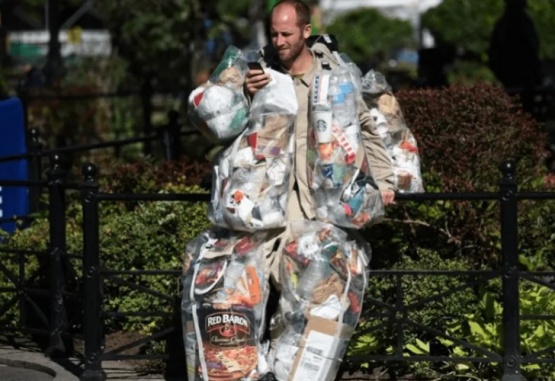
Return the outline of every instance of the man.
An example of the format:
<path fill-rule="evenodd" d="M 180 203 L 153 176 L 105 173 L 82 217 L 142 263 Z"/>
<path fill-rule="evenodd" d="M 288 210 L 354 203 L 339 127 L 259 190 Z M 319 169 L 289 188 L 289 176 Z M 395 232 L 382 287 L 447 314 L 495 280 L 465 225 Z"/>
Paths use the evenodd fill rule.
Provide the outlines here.
<path fill-rule="evenodd" d="M 292 76 L 298 105 L 294 128 L 294 157 L 287 210 L 288 226 L 284 229 L 276 229 L 238 236 L 224 237 L 210 233 L 189 245 L 190 261 L 185 267 L 183 303 L 187 364 L 191 373 L 190 379 L 209 380 L 217 377 L 247 380 L 284 381 L 304 379 L 309 375 L 316 380 L 328 381 L 334 378 L 340 358 L 360 316 L 362 299 L 367 282 L 367 259 L 364 244 L 342 229 L 317 221 L 315 204 L 309 188 L 307 172 L 307 140 L 309 120 L 309 96 L 314 76 L 323 69 L 324 59 L 306 44 L 311 32 L 309 9 L 301 0 L 281 0 L 271 11 L 271 39 L 275 57 L 270 53 L 263 55 L 267 66 Z M 383 204 L 388 205 L 394 201 L 394 177 L 392 165 L 366 106 L 360 100 L 358 110 L 366 154 L 375 180 L 381 192 Z M 246 302 L 233 300 L 225 285 L 237 283 L 229 269 L 239 268 L 238 274 L 245 274 L 248 266 L 252 277 L 244 283 L 256 286 L 255 291 L 241 295 Z M 246 76 L 245 87 L 251 96 L 270 83 L 270 75 L 252 69 Z M 224 285 L 221 300 L 217 295 L 208 297 L 221 277 Z M 234 329 L 218 324 L 231 318 L 236 324 Z M 269 283 L 279 292 L 279 300 L 270 296 Z M 194 288 L 209 278 L 211 287 Z M 267 317 L 271 317 L 269 331 L 263 332 Z M 234 254 L 221 255 L 232 244 Z M 271 339 L 269 349 L 266 341 L 268 332 Z"/>
<path fill-rule="evenodd" d="M 310 12 L 309 7 L 299 0 L 282 0 L 277 3 L 271 11 L 270 24 L 271 45 L 263 49 L 263 58 L 267 66 L 275 70 L 291 75 L 294 84 L 298 105 L 298 111 L 295 122 L 294 131 L 295 148 L 292 186 L 287 213 L 288 218 L 292 221 L 299 220 L 316 220 L 315 202 L 311 195 L 307 175 L 307 138 L 310 119 L 310 94 L 314 76 L 325 68 L 337 65 L 324 58 L 317 51 L 310 48 L 307 43 L 311 35 Z M 375 125 L 364 102 L 359 101 L 357 106 L 361 132 L 372 174 L 380 190 L 384 206 L 394 203 L 395 190 L 393 168 L 381 139 L 375 130 Z M 288 302 L 280 300 L 278 310 L 271 322 L 270 327 L 272 334 L 272 350 L 279 352 L 279 342 L 284 340 L 284 332 L 288 332 L 290 321 L 282 316 L 287 315 L 282 306 Z M 251 96 L 270 83 L 270 75 L 258 70 L 251 70 L 246 74 L 245 87 Z M 276 253 L 270 258 L 271 276 L 278 288 L 286 287 L 287 280 L 279 279 L 280 271 L 275 269 L 283 266 L 283 254 Z M 280 372 L 279 365 L 279 354 L 270 352 L 270 358 L 277 380 L 293 376 L 289 368 Z M 335 377 L 333 368 L 325 377 L 326 380 Z M 296 378 L 302 377 L 297 373 Z M 278 349 L 275 349 L 277 341 Z"/>
<path fill-rule="evenodd" d="M 307 137 L 307 130 L 309 123 L 309 99 L 310 87 L 315 74 L 322 70 L 322 58 L 317 56 L 307 45 L 307 41 L 311 34 L 310 9 L 300 0 L 284 0 L 277 3 L 271 13 L 271 38 L 276 57 L 269 57 L 267 52 L 264 58 L 267 65 L 276 70 L 288 73 L 293 77 L 299 108 L 295 124 L 295 177 L 294 196 L 290 198 L 288 216 L 292 219 L 299 218 L 314 219 L 315 215 L 314 206 L 308 187 L 306 163 Z M 373 122 L 364 103 L 359 102 L 359 118 L 361 126 L 362 134 L 373 175 L 381 192 L 384 205 L 388 205 L 394 202 L 394 177 L 390 161 L 382 141 L 374 128 Z M 270 82 L 270 76 L 260 71 L 250 70 L 246 76 L 246 87 L 248 92 L 253 95 Z"/>

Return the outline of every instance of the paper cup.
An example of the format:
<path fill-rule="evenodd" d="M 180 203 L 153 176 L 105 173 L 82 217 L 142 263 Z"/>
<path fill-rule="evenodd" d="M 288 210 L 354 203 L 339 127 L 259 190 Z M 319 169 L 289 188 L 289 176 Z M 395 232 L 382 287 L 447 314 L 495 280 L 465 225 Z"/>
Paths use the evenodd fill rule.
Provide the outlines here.
<path fill-rule="evenodd" d="M 316 137 L 318 143 L 330 143 L 332 140 L 332 112 L 327 110 L 325 111 L 313 111 L 313 119 L 314 127 L 316 131 Z"/>

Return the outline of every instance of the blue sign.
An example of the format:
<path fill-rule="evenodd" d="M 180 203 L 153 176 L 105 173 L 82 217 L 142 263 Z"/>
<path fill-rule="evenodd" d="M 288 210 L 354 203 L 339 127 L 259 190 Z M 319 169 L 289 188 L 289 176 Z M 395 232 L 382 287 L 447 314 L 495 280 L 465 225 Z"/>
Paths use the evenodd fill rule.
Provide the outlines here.
<path fill-rule="evenodd" d="M 26 146 L 24 113 L 21 101 L 17 98 L 9 98 L 0 102 L 0 158 L 13 155 L 24 154 L 27 152 Z M 28 188 L 24 187 L 9 187 L 0 185 L 0 219 L 10 218 L 14 216 L 26 216 L 29 212 Z M 26 158 L 17 160 L 0 162 L 0 180 L 28 180 L 28 166 Z M 11 233 L 15 230 L 16 226 L 15 222 L 5 222 L 0 224 L 0 229 L 4 230 Z"/>

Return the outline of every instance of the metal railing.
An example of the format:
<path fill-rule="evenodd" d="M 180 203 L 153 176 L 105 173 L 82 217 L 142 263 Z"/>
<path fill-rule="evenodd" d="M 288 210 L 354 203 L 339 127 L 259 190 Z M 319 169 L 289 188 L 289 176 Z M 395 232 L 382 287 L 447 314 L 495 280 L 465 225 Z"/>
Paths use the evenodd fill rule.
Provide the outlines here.
<path fill-rule="evenodd" d="M 47 259 L 48 275 L 51 280 L 49 292 L 50 307 L 48 313 L 43 313 L 43 319 L 49 342 L 47 353 L 52 356 L 60 356 L 68 353 L 67 338 L 73 334 L 66 323 L 74 317 L 69 316 L 64 304 L 72 290 L 67 289 L 66 276 L 63 263 L 67 260 L 65 221 L 65 198 L 68 190 L 80 190 L 83 216 L 83 241 L 81 289 L 76 294 L 82 298 L 84 351 L 84 370 L 81 381 L 105 380 L 106 375 L 102 367 L 102 361 L 124 359 L 168 359 L 168 355 L 129 355 L 121 354 L 125 349 L 152 340 L 166 338 L 179 334 L 181 328 L 177 319 L 175 325 L 123 347 L 105 351 L 104 344 L 104 325 L 107 318 L 127 313 L 104 310 L 103 282 L 107 280 L 116 281 L 122 274 L 167 275 L 178 279 L 181 270 L 140 271 L 116 271 L 103 268 L 99 235 L 100 228 L 99 211 L 103 203 L 118 201 L 136 201 L 209 202 L 209 194 L 120 194 L 100 192 L 97 177 L 98 171 L 94 165 L 88 164 L 82 167 L 83 181 L 68 182 L 60 155 L 53 154 L 51 164 L 52 168 L 46 181 L 0 181 L 0 186 L 46 187 L 49 195 L 49 219 L 50 233 L 48 250 L 41 254 Z M 457 291 L 494 279 L 500 280 L 502 284 L 501 293 L 503 337 L 502 351 L 496 353 L 486 348 L 480 348 L 460 338 L 447 337 L 483 355 L 479 357 L 457 357 L 441 355 L 417 356 L 406 356 L 403 352 L 402 327 L 414 326 L 431 334 L 442 336 L 446 335 L 431 328 L 422 326 L 409 318 L 408 312 L 442 296 L 438 295 L 407 305 L 400 296 L 395 304 L 389 304 L 376 298 L 370 300 L 388 311 L 384 316 L 399 335 L 396 347 L 390 355 L 366 354 L 350 361 L 432 361 L 459 362 L 463 361 L 500 363 L 503 369 L 503 381 L 524 381 L 521 371 L 522 364 L 555 363 L 555 358 L 550 358 L 551 350 L 547 348 L 539 353 L 522 353 L 520 345 L 520 319 L 551 319 L 547 316 L 520 316 L 519 293 L 519 282 L 524 279 L 540 283 L 539 274 L 520 270 L 518 264 L 518 203 L 522 200 L 555 200 L 555 192 L 519 192 L 514 163 L 508 162 L 501 166 L 501 175 L 498 192 L 398 194 L 398 202 L 412 202 L 458 200 L 488 200 L 499 203 L 501 212 L 499 219 L 501 234 L 500 238 L 502 257 L 497 269 L 486 271 L 406 271 L 380 270 L 372 272 L 374 277 L 393 277 L 399 285 L 402 278 L 424 274 L 428 276 L 452 276 L 468 275 L 471 279 Z M 25 299 L 30 291 L 24 286 L 27 282 L 0 265 L 0 271 L 6 274 L 13 283 L 14 300 Z M 179 302 L 174 295 L 157 295 L 174 307 L 174 312 L 168 313 L 166 317 L 179 316 Z M 161 316 L 159 311 L 143 311 L 141 316 Z M 545 284 L 553 290 L 553 285 Z"/>

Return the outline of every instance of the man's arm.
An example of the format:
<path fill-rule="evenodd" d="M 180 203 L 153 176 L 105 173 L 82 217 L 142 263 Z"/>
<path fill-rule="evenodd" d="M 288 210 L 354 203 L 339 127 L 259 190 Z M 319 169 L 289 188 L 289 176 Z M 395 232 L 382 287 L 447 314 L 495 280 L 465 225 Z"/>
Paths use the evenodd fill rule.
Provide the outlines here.
<path fill-rule="evenodd" d="M 382 199 L 385 206 L 394 202 L 394 193 L 396 190 L 395 181 L 392 163 L 382 140 L 376 131 L 375 124 L 371 116 L 367 107 L 361 99 L 357 103 L 359 115 L 359 120 L 361 128 L 361 133 L 366 153 L 373 176 L 382 194 Z"/>

